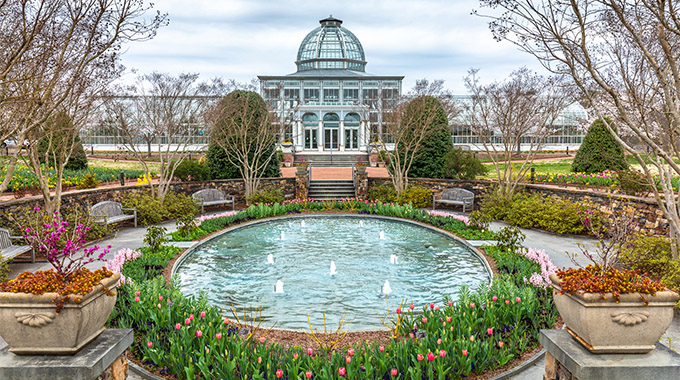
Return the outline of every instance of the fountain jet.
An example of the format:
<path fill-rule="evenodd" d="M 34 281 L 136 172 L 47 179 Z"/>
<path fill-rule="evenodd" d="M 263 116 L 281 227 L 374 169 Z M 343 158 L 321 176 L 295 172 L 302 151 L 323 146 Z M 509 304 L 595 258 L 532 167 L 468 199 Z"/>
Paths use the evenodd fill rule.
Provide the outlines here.
<path fill-rule="evenodd" d="M 335 261 L 331 261 L 330 268 L 330 275 L 332 276 L 337 274 L 336 267 L 336 266 L 334 262 Z"/>
<path fill-rule="evenodd" d="M 390 264 L 396 264 L 394 265 L 398 264 L 398 257 L 396 255 L 392 254 L 390 256 Z"/>
<path fill-rule="evenodd" d="M 363 221 L 359 221 L 359 226 L 362 227 L 363 227 Z"/>
<path fill-rule="evenodd" d="M 385 240 L 385 235 L 384 231 L 380 231 L 379 235 L 379 239 L 381 240 Z"/>
<path fill-rule="evenodd" d="M 284 231 L 281 231 L 280 236 L 280 240 L 283 240 L 281 241 L 285 240 L 285 235 Z"/>
<path fill-rule="evenodd" d="M 392 290 L 389 283 L 389 280 L 386 280 L 384 284 L 381 288 L 381 293 L 385 295 L 392 293 Z"/>
<path fill-rule="evenodd" d="M 303 219 L 300 223 L 300 226 L 304 228 L 305 226 L 306 225 L 304 220 Z"/>
<path fill-rule="evenodd" d="M 267 263 L 269 264 L 273 264 L 275 263 L 275 259 L 273 255 L 274 254 L 269 254 L 267 258 Z"/>
<path fill-rule="evenodd" d="M 284 293 L 283 288 L 283 284 L 284 284 L 281 280 L 277 280 L 277 281 L 274 287 L 274 293 Z"/>

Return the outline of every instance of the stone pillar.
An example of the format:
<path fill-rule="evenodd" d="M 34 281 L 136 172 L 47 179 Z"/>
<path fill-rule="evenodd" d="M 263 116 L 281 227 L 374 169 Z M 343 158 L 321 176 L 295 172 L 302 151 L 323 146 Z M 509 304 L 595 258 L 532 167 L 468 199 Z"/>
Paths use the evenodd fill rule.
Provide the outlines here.
<path fill-rule="evenodd" d="M 338 143 L 339 151 L 344 151 L 345 149 L 344 142 L 344 120 L 341 120 L 339 123 L 338 139 Z"/>
<path fill-rule="evenodd" d="M 317 141 L 318 147 L 318 151 L 323 151 L 324 149 L 324 144 L 323 125 L 323 121 L 321 120 L 319 121 L 318 132 Z"/>
<path fill-rule="evenodd" d="M 298 165 L 296 173 L 295 192 L 295 197 L 298 199 L 307 199 L 308 197 L 309 180 L 308 171 L 308 165 Z"/>
<path fill-rule="evenodd" d="M 366 166 L 355 166 L 355 197 L 358 199 L 368 199 L 368 176 L 366 172 Z"/>

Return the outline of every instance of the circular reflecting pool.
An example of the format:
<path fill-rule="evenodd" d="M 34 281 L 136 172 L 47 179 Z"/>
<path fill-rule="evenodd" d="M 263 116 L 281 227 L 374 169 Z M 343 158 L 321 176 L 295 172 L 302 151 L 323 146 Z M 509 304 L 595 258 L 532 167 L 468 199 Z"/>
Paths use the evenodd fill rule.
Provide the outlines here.
<path fill-rule="evenodd" d="M 199 247 L 186 257 L 177 269 L 180 287 L 184 294 L 197 296 L 204 291 L 212 305 L 223 307 L 225 316 L 230 317 L 232 305 L 249 318 L 261 307 L 262 326 L 270 326 L 277 320 L 276 328 L 308 329 L 307 314 L 315 326 L 323 328 L 323 312 L 331 329 L 335 328 L 345 313 L 349 331 L 383 327 L 378 316 L 387 313 L 386 290 L 389 307 L 393 312 L 403 298 L 419 307 L 431 301 L 441 304 L 448 294 L 455 300 L 462 285 L 474 287 L 489 281 L 489 275 L 482 261 L 464 245 L 436 231 L 414 224 L 384 219 L 347 216 L 323 216 L 290 218 L 261 223 L 236 229 Z M 336 271 L 331 274 L 331 263 Z"/>

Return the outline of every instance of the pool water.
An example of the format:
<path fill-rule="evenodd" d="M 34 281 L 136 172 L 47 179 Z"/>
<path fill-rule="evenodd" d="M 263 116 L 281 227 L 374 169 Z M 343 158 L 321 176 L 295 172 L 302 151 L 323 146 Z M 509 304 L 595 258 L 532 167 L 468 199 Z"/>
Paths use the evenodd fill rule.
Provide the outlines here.
<path fill-rule="evenodd" d="M 392 292 L 387 297 L 392 314 L 403 298 L 419 307 L 431 301 L 441 305 L 448 294 L 455 300 L 463 284 L 473 288 L 489 281 L 489 274 L 481 260 L 464 245 L 436 231 L 409 223 L 369 217 L 337 216 L 291 218 L 261 223 L 233 230 L 199 247 L 185 258 L 177 270 L 180 288 L 185 295 L 198 295 L 204 291 L 210 303 L 223 308 L 223 315 L 232 318 L 232 305 L 243 314 L 242 307 L 246 307 L 248 317 L 252 317 L 252 311 L 261 307 L 262 326 L 271 326 L 277 320 L 276 328 L 308 330 L 307 314 L 315 326 L 323 329 L 323 312 L 330 329 L 335 329 L 345 313 L 348 330 L 383 328 L 378 315 L 385 315 L 387 310 L 386 296 L 380 291 L 387 279 Z M 283 282 L 283 293 L 274 293 L 276 281 Z M 337 274 L 330 275 L 331 260 L 335 263 Z M 391 255 L 397 255 L 397 264 L 390 263 Z M 270 253 L 276 261 L 271 265 L 267 260 Z"/>

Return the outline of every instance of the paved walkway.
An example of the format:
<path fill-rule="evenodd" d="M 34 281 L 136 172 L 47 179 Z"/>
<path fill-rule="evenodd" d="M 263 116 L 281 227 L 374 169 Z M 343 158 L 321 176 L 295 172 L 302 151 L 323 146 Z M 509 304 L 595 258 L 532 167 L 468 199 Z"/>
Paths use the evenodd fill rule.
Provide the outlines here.
<path fill-rule="evenodd" d="M 535 230 L 521 229 L 526 236 L 524 246 L 545 250 L 553 262 L 558 268 L 574 266 L 566 252 L 573 253 L 580 253 L 578 244 L 583 244 L 586 248 L 594 250 L 596 240 L 588 237 L 574 236 L 563 236 Z M 125 248 L 135 249 L 144 245 L 143 238 L 146 232 L 146 226 L 136 228 L 124 228 L 115 236 L 109 237 L 98 243 L 102 246 L 111 245 L 110 253 L 104 258 L 109 259 L 120 249 Z M 680 318 L 676 317 L 661 341 L 668 346 L 670 341 L 671 348 L 680 349 Z M 540 359 L 538 362 L 521 373 L 510 379 L 516 380 L 542 380 L 544 362 Z M 49 263 L 10 264 L 10 278 L 14 277 L 19 273 L 25 271 L 45 270 L 52 267 Z M 508 225 L 502 222 L 493 222 L 490 227 L 494 232 Z M 173 221 L 159 224 L 166 227 L 170 233 L 176 229 Z M 95 262 L 88 265 L 89 268 L 94 269 L 102 266 L 104 262 Z M 578 261 L 580 265 L 588 264 L 580 255 Z"/>
<path fill-rule="evenodd" d="M 343 179 L 352 180 L 352 167 L 311 167 L 311 180 L 337 179 Z M 369 178 L 389 178 L 389 173 L 387 168 L 373 167 L 367 167 L 366 170 Z M 282 177 L 287 178 L 295 178 L 296 167 L 285 167 L 281 169 Z"/>

